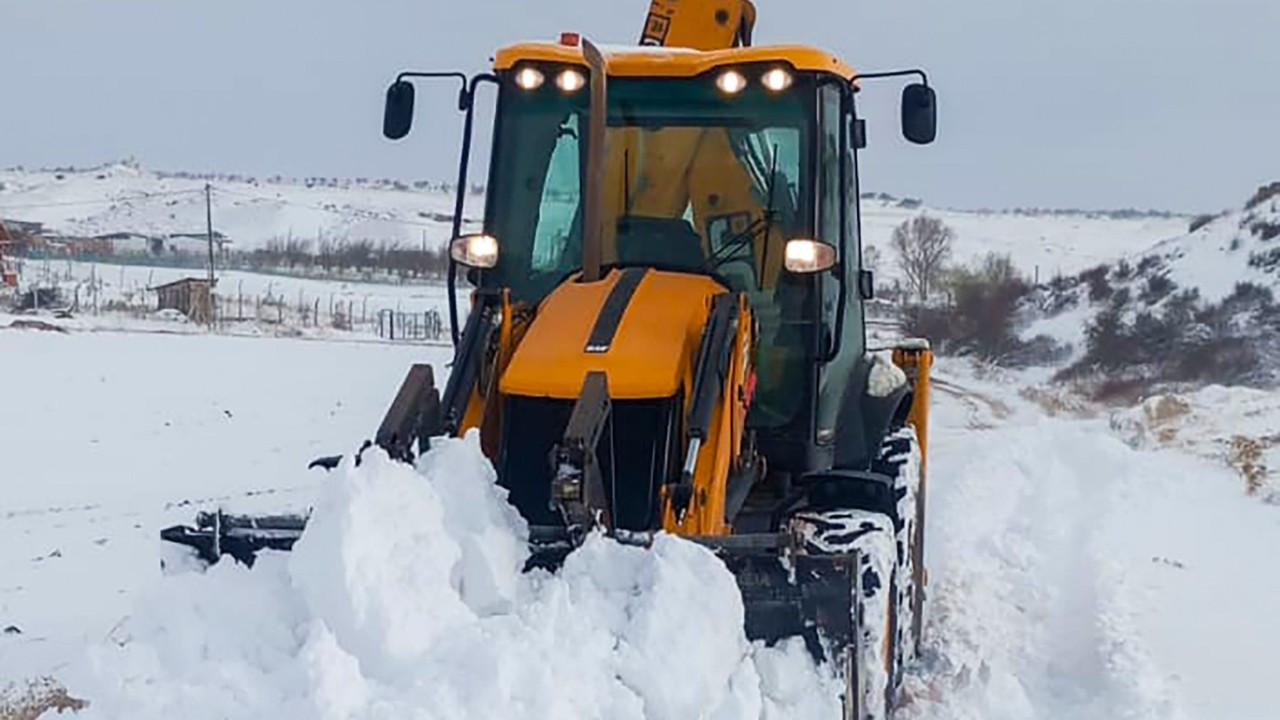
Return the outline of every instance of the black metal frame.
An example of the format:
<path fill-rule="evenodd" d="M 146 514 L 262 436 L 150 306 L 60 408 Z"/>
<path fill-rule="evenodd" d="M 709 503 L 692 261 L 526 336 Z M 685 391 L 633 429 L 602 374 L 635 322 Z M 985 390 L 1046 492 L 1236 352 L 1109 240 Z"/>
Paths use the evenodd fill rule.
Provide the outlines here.
<path fill-rule="evenodd" d="M 432 79 L 453 78 L 461 81 L 457 109 L 465 113 L 462 143 L 460 153 L 457 183 L 455 189 L 455 203 L 452 223 L 451 238 L 460 236 L 464 209 L 473 136 L 476 94 L 481 83 L 500 84 L 498 76 L 492 73 L 480 73 L 469 77 L 460 71 L 434 72 L 405 71 L 397 75 L 396 83 L 412 78 L 419 79 Z M 448 262 L 447 285 L 451 339 L 456 347 L 460 341 L 460 332 L 456 286 L 457 282 L 457 264 L 450 254 Z"/>

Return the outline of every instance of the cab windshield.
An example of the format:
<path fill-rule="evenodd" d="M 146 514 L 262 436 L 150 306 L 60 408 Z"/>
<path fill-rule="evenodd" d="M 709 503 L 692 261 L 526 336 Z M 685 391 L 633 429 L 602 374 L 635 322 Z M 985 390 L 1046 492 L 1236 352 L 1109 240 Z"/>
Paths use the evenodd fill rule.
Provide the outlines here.
<path fill-rule="evenodd" d="M 603 262 L 607 265 L 634 265 L 711 274 L 733 290 L 747 294 L 758 319 L 760 388 L 752 415 L 757 424 L 778 426 L 790 421 L 800 400 L 797 393 L 786 394 L 784 378 L 805 357 L 802 318 L 805 288 L 783 274 L 783 246 L 787 238 L 813 236 L 813 189 L 809 186 L 815 91 L 813 80 L 800 76 L 783 92 L 771 92 L 755 81 L 732 95 L 718 89 L 714 76 L 676 79 L 611 78 L 608 86 L 607 143 L 602 201 Z M 507 76 L 502 87 L 485 228 L 500 240 L 500 263 L 481 277 L 482 284 L 509 287 L 514 299 L 536 303 L 581 266 L 583 206 L 589 95 L 585 87 L 573 93 L 560 90 L 549 67 L 541 87 L 521 89 Z"/>
<path fill-rule="evenodd" d="M 718 90 L 712 77 L 687 79 L 610 79 L 608 110 L 608 140 L 602 210 L 605 264 L 634 264 L 716 274 L 738 291 L 769 290 L 777 284 L 785 238 L 805 234 L 809 190 L 806 186 L 811 95 L 794 86 L 781 94 L 750 86 L 731 96 Z M 557 88 L 548 71 L 546 83 L 531 91 L 504 84 L 486 228 L 501 241 L 501 262 L 487 280 L 509 288 L 517 299 L 537 301 L 581 264 L 583 177 L 586 159 L 588 90 L 566 93 Z"/>

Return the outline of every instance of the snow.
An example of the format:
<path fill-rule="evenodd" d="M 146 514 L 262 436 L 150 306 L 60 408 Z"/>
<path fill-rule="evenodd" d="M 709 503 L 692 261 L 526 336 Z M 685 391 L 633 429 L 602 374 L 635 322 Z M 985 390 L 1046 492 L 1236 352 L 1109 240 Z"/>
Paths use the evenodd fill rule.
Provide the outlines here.
<path fill-rule="evenodd" d="M 1266 603 L 1280 588 L 1270 550 L 1280 539 L 1280 519 L 1275 508 L 1245 495 L 1227 468 L 1177 452 L 1145 452 L 1128 447 L 1104 419 L 1051 419 L 1018 397 L 1015 375 L 988 380 L 952 375 L 950 384 L 985 403 L 1010 407 L 1010 417 L 983 430 L 969 427 L 966 408 L 951 402 L 939 402 L 932 438 L 927 558 L 932 579 L 925 655 L 910 679 L 908 718 L 1262 718 L 1274 715 L 1270 659 L 1280 639 L 1280 621 Z M 939 372 L 959 374 L 955 365 L 943 362 Z"/>
<path fill-rule="evenodd" d="M 868 376 L 867 391 L 868 395 L 878 398 L 883 398 L 888 396 L 896 390 L 906 384 L 907 380 L 905 372 L 894 364 L 886 352 L 878 352 L 873 354 L 873 364 Z"/>
<path fill-rule="evenodd" d="M 314 457 L 350 451 L 373 433 L 411 362 L 430 361 L 441 379 L 450 354 L 440 349 L 377 344 L 131 333 L 54 333 L 0 329 L 0 440 L 2 503 L 0 510 L 0 627 L 16 625 L 22 634 L 0 636 L 0 683 L 55 673 L 86 644 L 100 642 L 129 611 L 134 593 L 159 578 L 158 531 L 169 524 L 191 521 L 195 513 L 229 503 L 238 509 L 267 511 L 305 507 L 324 473 L 304 469 Z"/>
<path fill-rule="evenodd" d="M 76 171 L 0 170 L 0 217 L 45 223 L 58 233 L 75 236 L 93 236 L 123 232 L 154 236 L 203 233 L 206 226 L 204 187 L 207 181 L 212 187 L 214 228 L 226 236 L 236 250 L 263 248 L 270 240 L 292 237 L 312 242 L 314 252 L 317 238 L 394 240 L 416 248 L 425 241 L 432 248 L 440 247 L 451 237 L 454 194 L 442 191 L 398 189 L 391 184 L 362 181 L 328 181 L 324 184 L 222 177 L 210 180 L 159 175 L 132 164 L 123 163 Z"/>
<path fill-rule="evenodd" d="M 1109 420 L 1112 428 L 1131 446 L 1143 449 L 1178 449 L 1227 466 L 1237 471 L 1246 490 L 1280 505 L 1280 431 L 1280 393 L 1247 388 L 1211 385 L 1187 392 L 1167 392 L 1148 398 L 1138 407 L 1113 412 Z"/>
<path fill-rule="evenodd" d="M 376 450 L 328 475 L 301 469 L 312 456 L 349 450 L 370 434 L 409 362 L 423 359 L 421 349 L 383 345 L 196 336 L 0 330 L 5 506 L 0 525 L 0 625 L 17 625 L 23 634 L 0 636 L 0 686 L 50 675 L 90 703 L 82 717 L 441 717 L 830 718 L 838 690 L 797 641 L 767 649 L 747 643 L 740 630 L 741 602 L 723 566 L 703 548 L 666 536 L 649 551 L 594 537 L 557 573 L 520 573 L 523 531 L 471 439 L 443 442 L 415 468 L 388 463 Z M 1280 591 L 1272 550 L 1280 544 L 1280 507 L 1246 493 L 1237 470 L 1206 450 L 1220 434 L 1270 435 L 1280 409 L 1276 394 L 1217 387 L 1179 396 L 1192 410 L 1178 416 L 1176 442 L 1134 442 L 1129 428 L 1106 417 L 1050 417 L 1021 395 L 1034 373 L 977 373 L 964 363 L 939 361 L 929 453 L 927 559 L 930 577 L 923 656 L 908 672 L 903 720 L 987 718 L 1265 718 L 1274 715 L 1273 653 L 1280 644 L 1280 621 L 1270 604 Z M 315 506 L 313 522 L 295 554 L 266 554 L 251 571 L 226 561 L 207 570 L 159 574 L 157 529 L 220 504 L 247 511 Z M 427 356 L 443 378 L 447 352 L 432 349 Z"/>
<path fill-rule="evenodd" d="M 506 501 L 474 433 L 462 440 L 440 440 L 416 470 L 369 450 L 358 468 L 349 461 L 324 488 L 307 530 L 292 556 L 266 556 L 252 572 L 223 562 L 204 574 L 188 574 L 158 586 L 141 612 L 114 633 L 120 639 L 91 649 L 88 659 L 67 671 L 70 692 L 95 699 L 82 717 L 328 717 L 554 718 L 571 717 L 682 719 L 766 717 L 766 702 L 779 717 L 779 702 L 815 703 L 795 690 L 816 687 L 813 660 L 792 646 L 763 652 L 765 671 L 756 668 L 755 651 L 743 634 L 741 601 L 731 574 L 709 550 L 671 536 L 659 536 L 649 549 L 621 545 L 596 534 L 568 558 L 561 572 L 522 574 L 528 528 Z M 823 686 L 830 707 L 838 707 L 838 687 Z M 226 592 L 235 598 L 224 606 L 216 600 Z"/>

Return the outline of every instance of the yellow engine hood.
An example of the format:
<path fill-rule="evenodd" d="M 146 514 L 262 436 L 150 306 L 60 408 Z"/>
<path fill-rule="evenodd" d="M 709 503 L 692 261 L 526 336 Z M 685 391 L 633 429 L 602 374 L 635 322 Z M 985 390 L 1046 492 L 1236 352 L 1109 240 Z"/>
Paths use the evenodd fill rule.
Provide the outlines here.
<path fill-rule="evenodd" d="M 526 334 L 518 345 L 500 381 L 500 392 L 511 395 L 576 399 L 588 372 L 601 370 L 607 374 L 609 393 L 615 400 L 672 397 L 689 376 L 709 310 L 709 298 L 726 290 L 709 277 L 671 272 L 614 269 L 598 282 L 584 283 L 573 280 L 563 283 L 542 302 Z M 644 273 L 628 293 L 626 273 Z M 591 342 L 606 335 L 611 339 L 605 344 Z"/>

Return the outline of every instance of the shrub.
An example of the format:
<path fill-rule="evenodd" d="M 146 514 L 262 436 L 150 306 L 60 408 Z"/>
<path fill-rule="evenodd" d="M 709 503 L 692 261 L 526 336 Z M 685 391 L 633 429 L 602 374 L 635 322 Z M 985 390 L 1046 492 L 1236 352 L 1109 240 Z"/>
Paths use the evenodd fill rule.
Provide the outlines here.
<path fill-rule="evenodd" d="M 1080 277 L 1089 284 L 1089 301 L 1095 303 L 1107 300 L 1113 293 L 1113 289 L 1108 279 L 1109 268 L 1105 265 L 1101 265 L 1083 272 Z"/>
<path fill-rule="evenodd" d="M 1140 276 L 1144 276 L 1158 269 L 1162 265 L 1161 261 L 1157 256 L 1151 255 L 1146 255 L 1139 261 L 1136 272 Z"/>
<path fill-rule="evenodd" d="M 1188 233 L 1193 233 L 1211 222 L 1217 218 L 1217 215 L 1209 214 L 1203 214 L 1195 217 L 1190 221 Z"/>
<path fill-rule="evenodd" d="M 1176 284 L 1166 275 L 1153 275 L 1148 278 L 1140 295 L 1140 299 L 1147 304 L 1153 304 L 1158 302 L 1167 296 L 1176 288 Z"/>
<path fill-rule="evenodd" d="M 1246 209 L 1250 210 L 1254 209 L 1270 199 L 1280 194 L 1280 182 L 1274 182 L 1267 185 L 1261 186 L 1246 204 Z"/>
<path fill-rule="evenodd" d="M 1020 342 L 1014 329 L 1015 315 L 1021 300 L 1030 290 L 1029 283 L 1017 273 L 1008 255 L 989 254 L 978 269 L 957 271 L 951 279 L 950 289 L 954 299 L 953 320 L 957 342 L 961 351 L 971 352 L 984 359 L 997 361 L 1019 348 Z"/>
<path fill-rule="evenodd" d="M 1280 236 L 1280 223 L 1275 223 L 1263 221 L 1256 221 L 1250 227 L 1251 233 L 1263 241 L 1270 241 Z"/>
<path fill-rule="evenodd" d="M 1264 251 L 1251 253 L 1248 262 L 1249 266 L 1268 272 L 1270 272 L 1280 267 L 1280 247 L 1274 247 Z"/>

